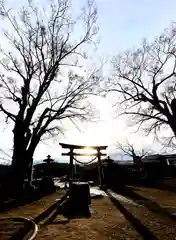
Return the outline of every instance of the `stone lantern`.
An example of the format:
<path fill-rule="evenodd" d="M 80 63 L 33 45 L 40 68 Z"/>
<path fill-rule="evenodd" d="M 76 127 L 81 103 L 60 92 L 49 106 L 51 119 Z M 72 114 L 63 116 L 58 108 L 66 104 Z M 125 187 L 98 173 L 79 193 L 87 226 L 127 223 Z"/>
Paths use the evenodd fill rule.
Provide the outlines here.
<path fill-rule="evenodd" d="M 47 166 L 46 165 L 47 175 L 48 180 L 52 180 L 52 170 L 51 172 L 52 168 L 51 170 L 51 165 L 54 161 L 51 157 L 49 154 L 46 159 L 43 160 L 43 162 L 45 162 Z"/>

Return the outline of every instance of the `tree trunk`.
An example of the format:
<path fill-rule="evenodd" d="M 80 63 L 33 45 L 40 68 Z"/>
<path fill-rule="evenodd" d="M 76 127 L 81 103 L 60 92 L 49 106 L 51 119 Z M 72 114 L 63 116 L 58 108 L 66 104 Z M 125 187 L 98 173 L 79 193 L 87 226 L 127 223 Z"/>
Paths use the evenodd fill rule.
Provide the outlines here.
<path fill-rule="evenodd" d="M 33 160 L 33 155 L 36 147 L 40 140 L 40 136 L 36 135 L 31 138 L 31 134 L 30 132 L 29 125 L 27 128 L 24 124 L 22 110 L 22 113 L 19 113 L 18 118 L 15 124 L 14 131 L 13 129 L 14 139 L 14 143 L 12 161 L 11 168 L 10 185 L 8 185 L 10 191 L 13 195 L 18 196 L 18 195 L 23 189 L 24 182 L 25 178 L 29 176 L 29 168 L 31 167 L 31 163 Z M 29 143 L 30 140 L 30 145 Z"/>
<path fill-rule="evenodd" d="M 23 143 L 20 148 L 19 143 L 16 143 L 18 144 L 14 145 L 14 149 L 13 153 L 11 169 L 11 185 L 10 187 L 12 195 L 18 196 L 18 195 L 23 189 L 24 181 L 26 176 L 28 172 L 28 169 L 32 160 L 32 152 L 30 155 L 29 153 L 24 147 Z"/>
<path fill-rule="evenodd" d="M 173 115 L 171 119 L 168 120 L 170 126 L 176 138 L 176 116 Z"/>

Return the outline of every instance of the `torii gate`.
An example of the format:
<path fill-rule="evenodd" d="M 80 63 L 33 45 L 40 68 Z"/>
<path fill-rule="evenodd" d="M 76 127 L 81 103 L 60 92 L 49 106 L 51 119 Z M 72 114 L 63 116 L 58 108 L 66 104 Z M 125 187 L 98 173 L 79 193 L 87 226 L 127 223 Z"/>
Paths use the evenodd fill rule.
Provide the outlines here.
<path fill-rule="evenodd" d="M 70 161 L 69 178 L 69 187 L 73 179 L 73 161 L 75 156 L 93 156 L 97 157 L 98 161 L 99 178 L 99 182 L 100 186 L 102 186 L 103 180 L 103 176 L 101 162 L 101 156 L 106 156 L 107 154 L 101 152 L 102 150 L 106 150 L 107 146 L 90 146 L 74 145 L 70 144 L 60 143 L 61 147 L 65 149 L 66 148 L 70 150 L 70 151 L 66 153 L 62 153 L 62 156 L 70 156 Z M 84 154 L 86 153 L 75 153 L 74 150 L 77 149 L 85 149 L 87 148 L 91 150 L 96 150 L 96 153 Z"/>

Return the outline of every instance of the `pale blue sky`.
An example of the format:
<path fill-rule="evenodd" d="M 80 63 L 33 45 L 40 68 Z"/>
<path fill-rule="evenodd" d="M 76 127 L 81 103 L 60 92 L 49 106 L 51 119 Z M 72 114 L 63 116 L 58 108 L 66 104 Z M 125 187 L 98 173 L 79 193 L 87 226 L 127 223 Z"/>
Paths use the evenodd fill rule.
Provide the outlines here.
<path fill-rule="evenodd" d="M 176 1 L 172 0 L 99 0 L 95 0 L 98 8 L 98 26 L 100 27 L 99 36 L 101 40 L 100 42 L 98 51 L 95 58 L 104 56 L 104 58 L 109 57 L 109 60 L 113 56 L 129 48 L 138 47 L 143 37 L 152 40 L 161 33 L 162 33 L 165 28 L 170 26 L 171 21 L 176 20 Z M 93 136 L 100 136 L 102 142 L 110 145 L 115 138 L 118 140 L 126 137 L 129 133 L 126 129 L 124 121 L 116 120 L 112 119 L 111 112 L 108 108 L 108 102 L 102 105 L 100 100 L 98 104 L 99 109 L 103 112 L 102 122 L 98 125 L 86 124 L 87 133 L 83 134 L 79 134 L 75 129 L 69 129 L 69 133 L 67 135 L 66 142 L 74 142 L 76 138 L 80 144 L 82 138 L 86 142 L 90 142 L 92 137 L 97 144 L 98 138 Z M 55 145 L 49 146 L 41 144 L 35 154 L 36 159 L 44 158 L 48 153 L 55 157 L 60 153 L 60 148 L 58 151 L 58 143 Z M 145 139 L 141 133 L 137 137 L 131 136 L 131 141 L 135 140 L 142 145 L 137 144 L 138 148 L 147 146 L 152 144 L 151 137 Z M 4 142 L 0 142 L 0 147 L 9 147 L 9 139 L 13 139 L 11 132 L 1 133 Z M 82 5 L 83 0 L 71 0 L 76 8 Z M 9 0 L 9 5 L 16 9 L 16 2 L 12 0 Z M 36 1 L 44 3 L 44 0 L 38 0 Z M 157 144 L 155 148 L 159 148 Z"/>
<path fill-rule="evenodd" d="M 101 50 L 107 54 L 114 54 L 120 51 L 136 46 L 140 44 L 141 39 L 145 37 L 152 40 L 156 36 L 160 34 L 163 30 L 165 28 L 169 26 L 171 21 L 176 20 L 176 1 L 172 0 L 97 0 L 97 2 L 99 17 L 98 23 L 100 27 L 101 45 L 100 43 Z"/>
<path fill-rule="evenodd" d="M 172 21 L 176 20 L 176 16 L 175 12 L 176 6 L 176 0 L 111 0 L 94 0 L 98 8 L 98 25 L 100 28 L 99 34 L 101 38 L 101 42 L 98 50 L 107 54 L 115 54 L 116 51 L 122 51 L 127 48 L 130 48 L 134 46 L 138 46 L 140 42 L 143 37 L 147 37 L 148 39 L 152 39 L 163 31 L 164 28 L 168 27 L 171 22 Z M 19 9 L 20 3 L 22 4 L 27 1 L 20 1 L 17 6 L 16 1 L 12 0 L 7 0 L 8 5 L 14 9 Z M 71 0 L 76 9 L 82 6 L 86 0 Z M 33 1 L 43 5 L 46 3 L 52 1 L 42 0 L 33 0 Z"/>
<path fill-rule="evenodd" d="M 110 0 L 94 0 L 98 8 L 98 25 L 100 29 L 99 34 L 101 41 L 99 45 L 99 53 L 103 54 L 112 56 L 115 54 L 125 50 L 128 48 L 138 47 L 142 38 L 152 39 L 160 34 L 165 28 L 169 27 L 170 23 L 176 19 L 176 0 Z M 86 0 L 72 0 L 73 5 L 76 10 L 83 6 Z M 18 6 L 14 0 L 8 0 L 8 5 L 14 9 L 19 9 L 20 3 L 24 3 L 27 1 L 19 1 Z M 33 0 L 33 1 L 43 5 L 52 1 L 42 0 Z"/>

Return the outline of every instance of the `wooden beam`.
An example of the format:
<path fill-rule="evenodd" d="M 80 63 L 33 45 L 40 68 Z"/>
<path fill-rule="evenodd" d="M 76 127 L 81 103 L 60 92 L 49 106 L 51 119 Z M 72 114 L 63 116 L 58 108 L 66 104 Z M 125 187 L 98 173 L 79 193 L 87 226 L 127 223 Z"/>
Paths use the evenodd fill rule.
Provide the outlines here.
<path fill-rule="evenodd" d="M 58 143 L 60 144 L 62 148 L 77 149 L 83 149 L 88 148 L 96 150 L 98 149 L 101 150 L 107 150 L 105 149 L 109 146 L 90 146 L 76 145 L 62 143 Z"/>
<path fill-rule="evenodd" d="M 88 156 L 86 157 L 93 156 L 97 156 L 97 153 L 89 153 L 91 154 L 83 153 L 73 153 L 74 156 Z M 62 153 L 62 156 L 70 156 L 70 152 L 66 152 L 68 153 Z M 108 155 L 104 153 L 100 153 L 100 156 L 106 156 Z"/>

